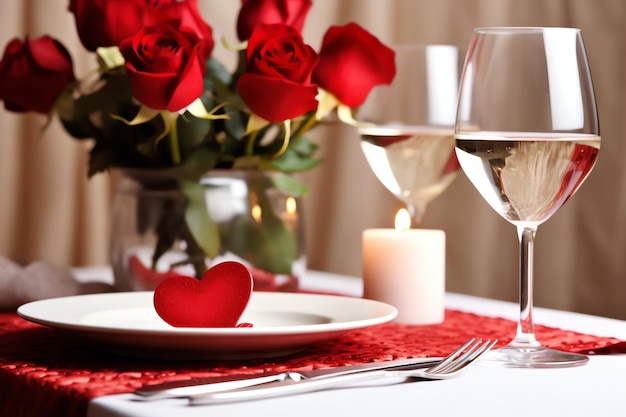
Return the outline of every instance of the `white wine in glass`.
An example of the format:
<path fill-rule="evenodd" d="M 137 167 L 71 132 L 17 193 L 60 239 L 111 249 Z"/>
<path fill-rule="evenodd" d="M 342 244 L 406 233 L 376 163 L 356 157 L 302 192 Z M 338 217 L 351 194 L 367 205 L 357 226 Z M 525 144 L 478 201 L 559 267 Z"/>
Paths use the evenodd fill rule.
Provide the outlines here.
<path fill-rule="evenodd" d="M 461 79 L 455 131 L 457 157 L 462 169 L 481 195 L 496 212 L 516 227 L 520 245 L 520 317 L 515 337 L 510 344 L 491 353 L 490 360 L 513 367 L 559 367 L 580 365 L 587 362 L 587 356 L 545 348 L 536 338 L 533 325 L 533 245 L 538 226 L 547 220 L 576 192 L 595 164 L 600 146 L 599 124 L 593 86 L 581 31 L 574 28 L 483 28 L 474 30 Z"/>
<path fill-rule="evenodd" d="M 395 48 L 397 74 L 391 86 L 377 86 L 360 109 L 358 115 L 362 149 L 369 165 L 376 176 L 389 191 L 406 204 L 415 224 L 419 223 L 429 202 L 445 190 L 455 177 L 459 169 L 454 149 L 454 128 L 460 64 L 458 47 L 449 45 L 406 45 Z"/>

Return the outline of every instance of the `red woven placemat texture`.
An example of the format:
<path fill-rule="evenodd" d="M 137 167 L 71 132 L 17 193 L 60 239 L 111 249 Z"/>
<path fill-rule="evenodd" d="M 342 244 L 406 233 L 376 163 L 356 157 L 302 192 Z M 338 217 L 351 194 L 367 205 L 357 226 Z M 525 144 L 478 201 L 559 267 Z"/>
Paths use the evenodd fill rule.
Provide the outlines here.
<path fill-rule="evenodd" d="M 470 337 L 498 338 L 501 346 L 509 342 L 515 331 L 516 323 L 505 319 L 488 317 L 448 309 L 443 324 L 428 326 L 414 326 L 391 323 L 349 332 L 338 338 L 318 344 L 298 354 L 282 358 L 239 361 L 204 361 L 198 362 L 141 360 L 113 355 L 104 350 L 94 342 L 23 320 L 14 313 L 0 313 L 0 416 L 85 416 L 89 399 L 103 395 L 131 392 L 145 384 L 231 374 L 251 374 L 271 371 L 304 370 L 376 361 L 384 361 L 415 357 L 444 356 Z M 536 332 L 538 339 L 547 346 L 572 352 L 593 353 L 626 353 L 626 343 L 615 338 L 594 336 L 537 325 Z"/>

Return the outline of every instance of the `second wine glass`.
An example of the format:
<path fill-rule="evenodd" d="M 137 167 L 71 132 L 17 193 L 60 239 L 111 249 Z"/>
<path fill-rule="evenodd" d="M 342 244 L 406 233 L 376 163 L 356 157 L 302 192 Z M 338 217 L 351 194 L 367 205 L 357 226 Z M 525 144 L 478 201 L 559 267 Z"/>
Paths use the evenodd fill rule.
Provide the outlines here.
<path fill-rule="evenodd" d="M 504 365 L 515 367 L 560 367 L 584 364 L 588 359 L 583 355 L 545 348 L 536 338 L 533 323 L 533 255 L 534 239 L 538 226 L 547 220 L 576 192 L 595 164 L 600 146 L 599 125 L 592 80 L 581 32 L 574 28 L 484 28 L 475 30 L 469 47 L 461 80 L 456 129 L 457 156 L 463 171 L 488 204 L 501 216 L 516 227 L 520 246 L 520 317 L 515 338 L 509 345 L 492 353 L 491 358 Z M 486 261 L 495 262 L 497 254 L 484 254 Z"/>
<path fill-rule="evenodd" d="M 389 191 L 406 204 L 415 224 L 419 224 L 429 202 L 445 190 L 455 177 L 459 169 L 454 150 L 454 131 L 460 63 L 458 47 L 450 45 L 406 45 L 395 48 L 397 75 L 391 85 L 376 87 L 358 112 L 359 129 L 362 149 L 369 165 L 376 176 Z"/>

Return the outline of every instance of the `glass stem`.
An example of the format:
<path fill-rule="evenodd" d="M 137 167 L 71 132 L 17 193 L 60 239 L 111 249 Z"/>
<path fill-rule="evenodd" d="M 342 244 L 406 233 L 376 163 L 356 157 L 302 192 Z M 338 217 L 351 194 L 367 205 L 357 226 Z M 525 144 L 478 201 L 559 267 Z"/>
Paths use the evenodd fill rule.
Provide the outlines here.
<path fill-rule="evenodd" d="M 520 256 L 519 260 L 520 264 L 520 291 L 519 295 L 520 307 L 520 318 L 518 323 L 516 336 L 512 344 L 519 346 L 535 347 L 540 346 L 535 337 L 532 312 L 533 306 L 533 258 L 534 240 L 536 232 L 536 227 L 518 226 L 517 231 L 520 244 Z"/>

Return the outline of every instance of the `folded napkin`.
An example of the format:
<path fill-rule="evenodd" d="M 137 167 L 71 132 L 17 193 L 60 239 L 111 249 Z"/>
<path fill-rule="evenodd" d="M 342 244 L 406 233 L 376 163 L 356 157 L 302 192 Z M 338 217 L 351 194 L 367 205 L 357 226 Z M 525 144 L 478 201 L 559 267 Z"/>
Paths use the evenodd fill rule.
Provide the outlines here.
<path fill-rule="evenodd" d="M 110 291 L 110 287 L 104 285 L 95 287 L 92 283 L 81 284 L 75 278 L 70 269 L 60 267 L 46 261 L 37 261 L 23 267 L 7 258 L 0 257 L 0 310 L 11 310 L 27 302 L 50 298 L 96 292 L 103 292 Z"/>

